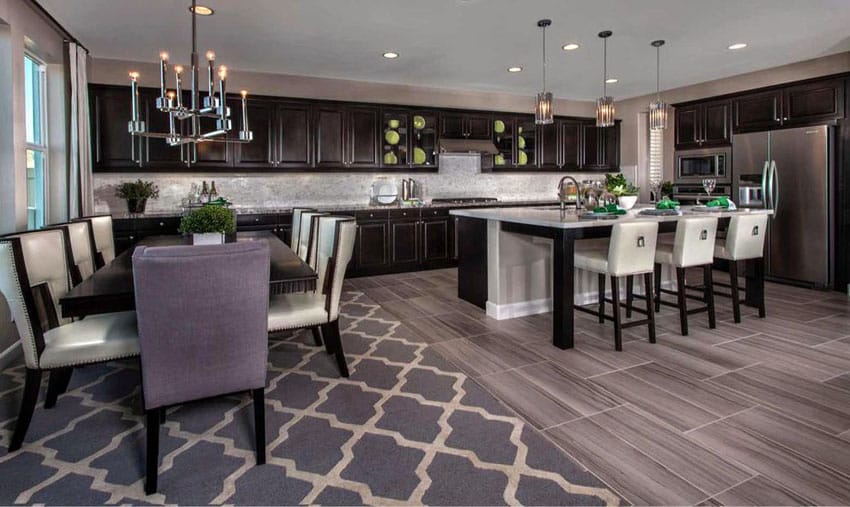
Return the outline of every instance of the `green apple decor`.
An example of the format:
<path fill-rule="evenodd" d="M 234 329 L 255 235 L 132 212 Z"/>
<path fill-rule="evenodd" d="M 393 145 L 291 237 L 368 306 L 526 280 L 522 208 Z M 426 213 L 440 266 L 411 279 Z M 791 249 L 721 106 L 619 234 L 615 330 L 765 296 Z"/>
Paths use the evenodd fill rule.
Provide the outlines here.
<path fill-rule="evenodd" d="M 414 164 L 419 165 L 425 164 L 426 160 L 426 153 L 423 149 L 418 147 L 414 147 L 413 152 L 413 158 Z"/>
<path fill-rule="evenodd" d="M 518 164 L 521 165 L 526 165 L 528 162 L 528 154 L 523 151 L 519 151 L 518 154 Z"/>
<path fill-rule="evenodd" d="M 400 139 L 400 136 L 398 132 L 394 130 L 388 130 L 385 135 L 385 140 L 391 145 L 397 145 Z"/>
<path fill-rule="evenodd" d="M 495 120 L 494 125 L 494 132 L 498 134 L 504 133 L 505 131 L 505 123 L 501 120 Z"/>
<path fill-rule="evenodd" d="M 389 151 L 391 152 L 386 152 L 384 155 L 384 163 L 387 165 L 395 165 L 398 163 L 398 159 L 394 152 Z"/>
<path fill-rule="evenodd" d="M 419 130 L 424 129 L 426 125 L 426 121 L 424 117 L 420 115 L 417 115 L 413 116 L 413 125 L 415 129 Z"/>
<path fill-rule="evenodd" d="M 392 119 L 388 121 L 388 126 L 392 129 L 396 129 L 399 127 L 400 123 L 398 119 Z"/>
<path fill-rule="evenodd" d="M 523 136 L 519 136 L 517 140 L 517 147 L 520 149 L 524 149 L 526 145 L 526 141 L 524 137 Z"/>

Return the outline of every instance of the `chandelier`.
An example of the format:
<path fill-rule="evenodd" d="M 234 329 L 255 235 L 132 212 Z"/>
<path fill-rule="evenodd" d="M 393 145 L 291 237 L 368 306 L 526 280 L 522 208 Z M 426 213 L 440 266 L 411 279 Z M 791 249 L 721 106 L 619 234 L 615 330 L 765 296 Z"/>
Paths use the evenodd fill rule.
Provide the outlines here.
<path fill-rule="evenodd" d="M 596 116 L 596 127 L 609 127 L 615 124 L 614 118 L 615 114 L 615 110 L 613 97 L 607 95 L 607 38 L 612 35 L 612 31 L 601 31 L 598 35 L 603 41 L 604 54 L 603 61 L 603 96 L 597 99 Z"/>
<path fill-rule="evenodd" d="M 187 105 L 183 99 L 184 85 L 183 81 L 184 69 L 181 65 L 174 65 L 175 85 L 174 90 L 167 89 L 169 55 L 165 52 L 160 53 L 160 94 L 156 101 L 156 109 L 169 115 L 169 132 L 148 132 L 145 121 L 140 119 L 138 83 L 139 72 L 130 72 L 131 88 L 131 120 L 127 123 L 130 135 L 164 139 L 171 146 L 205 142 L 246 143 L 252 141 L 253 135 L 248 126 L 247 101 L 247 91 L 241 90 L 241 127 L 237 138 L 228 138 L 226 134 L 232 130 L 231 113 L 226 101 L 226 84 L 228 68 L 223 65 L 218 67 L 218 90 L 215 89 L 215 53 L 211 51 L 206 52 L 207 66 L 207 92 L 202 101 L 199 80 L 199 67 L 197 49 L 196 16 L 196 0 L 192 0 L 191 12 L 192 20 L 191 30 L 192 40 L 192 48 L 189 73 L 191 95 Z M 216 120 L 215 129 L 207 132 L 202 132 L 200 126 L 200 118 L 211 118 Z M 189 129 L 178 128 L 178 121 L 188 123 Z"/>
<path fill-rule="evenodd" d="M 667 128 L 668 116 L 668 107 L 666 103 L 661 100 L 660 91 L 660 47 L 665 44 L 665 40 L 655 40 L 650 44 L 656 48 L 657 58 L 657 73 L 656 71 L 657 85 L 656 100 L 650 103 L 649 108 L 649 121 L 650 129 L 655 130 L 662 130 Z"/>
<path fill-rule="evenodd" d="M 535 106 L 535 123 L 539 125 L 552 124 L 553 120 L 552 93 L 546 90 L 546 50 L 545 35 L 546 27 L 551 26 L 551 20 L 547 19 L 538 20 L 537 26 L 542 28 L 542 47 L 543 65 L 542 67 L 543 87 L 541 92 L 537 94 Z"/>

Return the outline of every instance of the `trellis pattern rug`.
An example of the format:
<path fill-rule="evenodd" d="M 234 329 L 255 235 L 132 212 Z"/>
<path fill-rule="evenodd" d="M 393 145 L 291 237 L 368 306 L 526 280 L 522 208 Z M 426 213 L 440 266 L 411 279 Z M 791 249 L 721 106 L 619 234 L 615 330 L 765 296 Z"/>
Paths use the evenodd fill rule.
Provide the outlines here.
<path fill-rule="evenodd" d="M 162 429 L 159 494 L 146 496 L 143 491 L 144 434 L 139 402 L 139 374 L 134 362 L 112 363 L 76 370 L 70 387 L 53 410 L 37 409 L 23 449 L 10 455 L 6 451 L 17 413 L 24 376 L 22 364 L 0 373 L 0 504 L 23 503 L 68 504 L 134 503 L 231 504 L 432 504 L 437 505 L 566 504 L 607 505 L 620 503 L 619 496 L 435 352 L 361 292 L 348 291 L 342 311 L 343 339 L 351 371 L 350 379 L 340 378 L 332 358 L 313 344 L 309 331 L 276 337 L 270 343 L 269 385 L 267 391 L 268 465 L 255 466 L 250 398 L 246 394 L 186 405 L 171 410 Z"/>

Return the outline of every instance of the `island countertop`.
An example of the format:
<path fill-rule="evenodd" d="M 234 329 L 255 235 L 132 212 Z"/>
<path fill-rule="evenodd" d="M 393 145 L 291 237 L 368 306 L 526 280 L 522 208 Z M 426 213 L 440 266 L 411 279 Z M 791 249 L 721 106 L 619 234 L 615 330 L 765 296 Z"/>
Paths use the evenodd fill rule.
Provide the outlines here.
<path fill-rule="evenodd" d="M 507 222 L 560 229 L 574 229 L 600 227 L 609 227 L 615 223 L 627 221 L 641 221 L 672 222 L 688 216 L 713 216 L 719 218 L 729 218 L 737 215 L 748 214 L 763 214 L 772 215 L 774 210 L 766 209 L 754 209 L 750 208 L 733 210 L 717 211 L 708 211 L 694 210 L 695 206 L 682 206 L 680 215 L 670 215 L 656 216 L 639 214 L 642 209 L 650 209 L 650 206 L 635 207 L 624 215 L 620 215 L 615 219 L 588 219 L 579 217 L 579 212 L 573 208 L 568 207 L 563 214 L 557 206 L 541 206 L 539 207 L 509 208 L 498 208 L 494 207 L 486 208 L 458 209 L 450 211 L 450 215 L 471 218 Z"/>

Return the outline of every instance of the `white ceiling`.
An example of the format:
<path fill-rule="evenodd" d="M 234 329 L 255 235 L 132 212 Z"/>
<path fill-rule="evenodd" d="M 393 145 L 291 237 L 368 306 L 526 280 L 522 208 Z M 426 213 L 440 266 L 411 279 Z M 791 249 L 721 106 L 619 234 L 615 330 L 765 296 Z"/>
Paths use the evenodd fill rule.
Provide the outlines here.
<path fill-rule="evenodd" d="M 220 61 L 234 69 L 450 88 L 532 94 L 541 86 L 541 34 L 535 23 L 546 16 L 554 21 L 547 31 L 549 87 L 557 97 L 590 100 L 601 94 L 602 44 L 596 33 L 607 28 L 615 33 L 609 41 L 609 75 L 621 80 L 609 87 L 609 94 L 622 98 L 652 93 L 655 88 L 655 50 L 648 44 L 655 39 L 667 39 L 662 51 L 662 88 L 668 89 L 850 50 L 850 0 L 319 0 L 199 0 L 215 9 L 214 17 L 198 17 L 199 52 L 214 48 Z M 98 57 L 154 62 L 160 50 L 168 50 L 175 61 L 187 62 L 190 45 L 188 0 L 41 0 L 42 5 Z M 579 42 L 582 48 L 568 53 L 559 49 L 566 42 Z M 728 51 L 728 44 L 745 41 L 750 46 L 740 51 Z M 399 59 L 385 60 L 380 54 L 390 50 L 400 53 Z M 507 73 L 507 66 L 522 65 L 523 73 Z"/>

